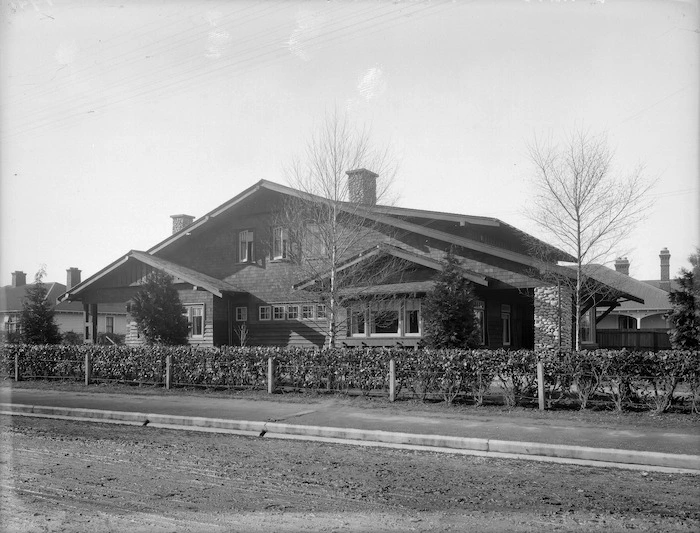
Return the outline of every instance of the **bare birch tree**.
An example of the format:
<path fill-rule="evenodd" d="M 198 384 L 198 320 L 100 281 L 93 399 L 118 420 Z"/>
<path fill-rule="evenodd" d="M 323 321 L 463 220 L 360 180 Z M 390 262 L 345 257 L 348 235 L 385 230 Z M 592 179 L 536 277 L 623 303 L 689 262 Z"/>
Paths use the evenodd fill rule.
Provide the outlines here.
<path fill-rule="evenodd" d="M 286 172 L 288 183 L 300 193 L 287 199 L 277 221 L 275 241 L 280 242 L 285 236 L 289 244 L 287 254 L 294 266 L 292 270 L 296 279 L 308 282 L 298 287 L 304 288 L 305 297 L 325 305 L 327 310 L 328 344 L 335 347 L 343 301 L 356 296 L 363 286 L 367 288 L 387 279 L 393 271 L 386 257 L 377 252 L 377 247 L 387 236 L 377 231 L 377 224 L 363 216 L 374 211 L 377 205 L 388 202 L 388 191 L 396 171 L 396 164 L 388 149 L 373 146 L 367 129 L 355 129 L 346 116 L 336 111 L 326 117 L 318 131 L 313 135 L 301 157 L 292 162 Z M 350 263 L 357 264 L 352 268 L 344 268 Z M 346 290 L 352 287 L 354 291 L 351 296 Z"/>
<path fill-rule="evenodd" d="M 639 221 L 650 205 L 648 193 L 653 185 L 644 176 L 643 169 L 640 165 L 626 175 L 618 175 L 613 167 L 613 154 L 604 136 L 596 136 L 584 131 L 576 131 L 561 145 L 535 140 L 529 147 L 529 155 L 535 171 L 533 181 L 535 197 L 528 214 L 532 221 L 552 238 L 552 243 L 575 258 L 575 277 L 572 284 L 575 312 L 575 348 L 581 349 L 580 332 L 582 305 L 586 298 L 587 285 L 586 270 L 589 265 L 608 262 L 610 256 Z"/>

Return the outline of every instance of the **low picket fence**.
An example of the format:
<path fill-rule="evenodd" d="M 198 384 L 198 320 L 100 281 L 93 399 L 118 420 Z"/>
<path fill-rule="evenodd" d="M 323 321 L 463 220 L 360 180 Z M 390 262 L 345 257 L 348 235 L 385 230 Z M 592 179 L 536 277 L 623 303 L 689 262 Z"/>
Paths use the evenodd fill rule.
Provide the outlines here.
<path fill-rule="evenodd" d="M 77 346 L 53 346 L 3 345 L 0 362 L 3 374 L 16 380 L 49 379 L 82 381 L 86 384 L 111 382 L 166 387 L 188 387 L 265 390 L 269 393 L 288 391 L 384 396 L 392 401 L 409 398 L 468 403 L 475 405 L 499 404 L 511 407 L 518 405 L 536 405 L 541 409 L 562 407 L 626 409 L 649 409 L 661 413 L 676 405 L 697 413 L 700 407 L 700 351 L 629 352 L 622 350 L 601 350 L 563 353 L 550 351 L 510 350 L 412 350 L 393 348 L 349 348 L 318 350 L 297 348 L 239 347 L 206 348 L 155 346 L 102 346 L 86 344 Z"/>

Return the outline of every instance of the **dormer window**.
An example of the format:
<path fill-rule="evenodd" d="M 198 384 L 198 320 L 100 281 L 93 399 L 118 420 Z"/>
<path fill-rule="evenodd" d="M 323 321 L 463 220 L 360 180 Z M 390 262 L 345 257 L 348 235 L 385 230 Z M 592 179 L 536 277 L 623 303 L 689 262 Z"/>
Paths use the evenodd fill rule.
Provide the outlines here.
<path fill-rule="evenodd" d="M 289 259 L 289 233 L 288 229 L 281 227 L 276 227 L 273 231 L 273 259 L 279 260 L 282 259 Z"/>
<path fill-rule="evenodd" d="M 254 259 L 254 235 L 252 230 L 244 230 L 239 233 L 239 262 L 252 262 Z"/>

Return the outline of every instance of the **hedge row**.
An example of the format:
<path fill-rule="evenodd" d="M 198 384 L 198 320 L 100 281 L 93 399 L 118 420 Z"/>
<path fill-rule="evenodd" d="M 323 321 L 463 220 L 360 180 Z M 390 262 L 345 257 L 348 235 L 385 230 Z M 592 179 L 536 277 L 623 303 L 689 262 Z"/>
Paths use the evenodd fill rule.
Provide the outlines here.
<path fill-rule="evenodd" d="M 700 351 L 629 352 L 624 350 L 603 350 L 562 353 L 551 351 L 537 353 L 527 350 L 410 350 L 394 348 L 357 349 L 344 348 L 319 350 L 295 348 L 253 347 L 232 347 L 212 348 L 153 346 L 130 347 L 83 344 L 78 346 L 54 345 L 48 346 L 4 345 L 0 363 L 5 374 L 13 377 L 15 356 L 19 362 L 19 372 L 24 379 L 41 378 L 83 379 L 86 354 L 91 362 L 93 381 L 113 381 L 159 385 L 165 382 L 166 356 L 172 356 L 172 383 L 178 386 L 191 386 L 264 389 L 267 385 L 267 362 L 271 357 L 275 362 L 275 383 L 284 388 L 387 394 L 389 387 L 389 360 L 395 360 L 395 393 L 424 399 L 438 396 L 449 404 L 457 398 L 467 398 L 478 406 L 496 393 L 508 407 L 537 398 L 537 362 L 543 362 L 547 402 L 551 406 L 562 402 L 576 403 L 583 409 L 597 402 L 603 402 L 619 410 L 635 405 L 651 408 L 658 412 L 666 411 L 673 402 L 685 401 L 698 413 L 700 388 Z"/>

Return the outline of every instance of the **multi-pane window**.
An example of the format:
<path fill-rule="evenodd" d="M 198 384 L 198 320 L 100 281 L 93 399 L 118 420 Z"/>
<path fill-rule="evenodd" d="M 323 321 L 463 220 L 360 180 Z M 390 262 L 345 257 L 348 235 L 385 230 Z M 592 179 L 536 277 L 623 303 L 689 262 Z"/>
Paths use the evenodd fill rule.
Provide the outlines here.
<path fill-rule="evenodd" d="M 204 304 L 198 304 L 196 305 L 185 305 L 185 314 L 188 322 L 189 338 L 199 338 L 203 337 L 204 331 Z"/>
<path fill-rule="evenodd" d="M 314 305 L 309 304 L 305 304 L 301 306 L 301 319 L 304 320 L 313 320 L 314 316 Z"/>
<path fill-rule="evenodd" d="M 295 320 L 299 318 L 299 306 L 297 305 L 291 305 L 287 306 L 287 316 L 289 320 Z"/>
<path fill-rule="evenodd" d="M 404 331 L 406 335 L 418 335 L 421 333 L 420 324 L 421 324 L 420 313 L 421 307 L 420 300 L 408 300 L 405 302 L 404 319 Z"/>
<path fill-rule="evenodd" d="M 254 261 L 254 234 L 252 230 L 244 230 L 239 233 L 239 262 L 250 262 Z"/>
<path fill-rule="evenodd" d="M 247 321 L 248 309 L 247 307 L 236 307 L 236 321 L 242 322 L 246 322 Z"/>
<path fill-rule="evenodd" d="M 485 303 L 482 301 L 476 301 L 474 308 L 475 321 L 479 330 L 479 338 L 481 346 L 486 344 L 486 322 Z"/>
<path fill-rule="evenodd" d="M 275 305 L 272 307 L 273 319 L 276 320 L 284 320 L 286 315 L 285 310 L 286 312 L 286 307 L 283 305 Z"/>
<path fill-rule="evenodd" d="M 502 340 L 503 346 L 510 346 L 511 342 L 511 306 L 504 303 L 501 307 L 502 335 Z"/>
<path fill-rule="evenodd" d="M 317 319 L 326 319 L 327 315 L 326 306 L 323 304 L 320 304 L 316 305 L 316 315 Z"/>
<path fill-rule="evenodd" d="M 321 228 L 315 224 L 311 224 L 306 227 L 306 231 L 304 241 L 304 253 L 306 257 L 313 258 L 322 257 L 326 255 L 326 246 L 322 235 Z"/>
<path fill-rule="evenodd" d="M 259 309 L 259 320 L 264 321 L 269 321 L 271 318 L 271 307 L 269 306 L 260 306 Z"/>
<path fill-rule="evenodd" d="M 115 333 L 114 332 L 114 317 L 112 316 L 107 316 L 106 319 L 106 333 L 111 334 Z"/>
<path fill-rule="evenodd" d="M 287 228 L 277 227 L 273 231 L 273 259 L 289 259 L 289 232 Z"/>

